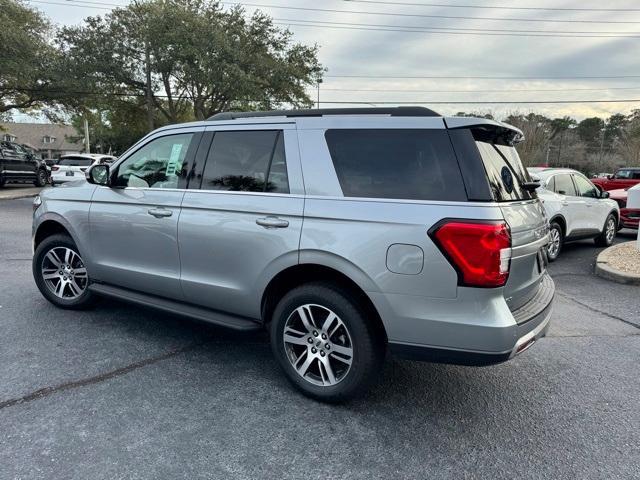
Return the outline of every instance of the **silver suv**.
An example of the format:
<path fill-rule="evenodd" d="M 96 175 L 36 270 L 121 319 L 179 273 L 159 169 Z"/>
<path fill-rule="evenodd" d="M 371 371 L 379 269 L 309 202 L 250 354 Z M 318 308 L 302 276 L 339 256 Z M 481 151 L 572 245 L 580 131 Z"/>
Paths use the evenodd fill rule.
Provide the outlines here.
<path fill-rule="evenodd" d="M 112 165 L 93 165 L 87 172 L 87 182 L 74 182 L 44 192 L 35 200 L 33 276 L 44 297 L 61 308 L 84 308 L 98 295 L 113 297 L 239 330 L 268 328 L 274 353 L 288 379 L 305 394 L 324 401 L 339 401 L 364 393 L 381 371 L 386 350 L 408 358 L 469 365 L 487 365 L 511 359 L 546 334 L 555 286 L 545 270 L 548 223 L 529 177 L 513 145 L 523 138 L 520 131 L 508 125 L 478 118 L 445 118 L 425 108 L 408 108 L 289 111 L 218 114 L 207 121 L 163 127 L 142 138 Z"/>

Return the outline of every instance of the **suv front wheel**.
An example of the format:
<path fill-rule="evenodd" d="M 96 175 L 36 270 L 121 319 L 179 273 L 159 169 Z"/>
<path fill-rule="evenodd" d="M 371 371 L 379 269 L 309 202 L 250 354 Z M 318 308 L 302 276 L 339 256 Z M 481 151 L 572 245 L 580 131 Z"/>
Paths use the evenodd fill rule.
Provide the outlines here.
<path fill-rule="evenodd" d="M 38 288 L 45 298 L 58 307 L 69 309 L 87 308 L 93 301 L 93 295 L 88 289 L 89 279 L 86 267 L 77 247 L 70 237 L 62 234 L 49 236 L 39 244 L 35 251 L 32 265 L 33 275 Z"/>
<path fill-rule="evenodd" d="M 282 298 L 276 307 L 270 329 L 272 350 L 289 380 L 306 395 L 321 401 L 334 402 L 342 401 L 361 395 L 371 386 L 381 371 L 384 358 L 384 346 L 379 334 L 366 317 L 364 310 L 350 294 L 338 290 L 330 284 L 310 283 L 293 289 Z"/>

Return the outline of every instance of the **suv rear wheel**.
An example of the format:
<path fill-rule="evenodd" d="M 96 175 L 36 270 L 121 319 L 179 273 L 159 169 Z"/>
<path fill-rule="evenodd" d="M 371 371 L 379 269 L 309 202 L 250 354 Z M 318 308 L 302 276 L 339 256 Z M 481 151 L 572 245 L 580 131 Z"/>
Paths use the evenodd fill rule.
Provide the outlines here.
<path fill-rule="evenodd" d="M 79 309 L 88 307 L 92 304 L 94 297 L 88 288 L 89 280 L 86 267 L 73 240 L 68 235 L 58 234 L 49 237 L 42 241 L 35 251 L 32 267 L 34 279 L 40 291 L 47 300 L 59 307 L 69 309 Z"/>
<path fill-rule="evenodd" d="M 275 309 L 270 328 L 272 349 L 289 380 L 306 395 L 321 401 L 334 402 L 343 401 L 362 394 L 372 385 L 382 368 L 384 357 L 384 345 L 374 326 L 367 322 L 364 311 L 352 296 L 325 283 L 310 283 L 293 289 L 282 298 Z"/>
<path fill-rule="evenodd" d="M 47 181 L 47 173 L 46 169 L 40 168 L 36 173 L 36 180 L 34 181 L 34 185 L 38 187 L 43 187 L 46 185 Z"/>

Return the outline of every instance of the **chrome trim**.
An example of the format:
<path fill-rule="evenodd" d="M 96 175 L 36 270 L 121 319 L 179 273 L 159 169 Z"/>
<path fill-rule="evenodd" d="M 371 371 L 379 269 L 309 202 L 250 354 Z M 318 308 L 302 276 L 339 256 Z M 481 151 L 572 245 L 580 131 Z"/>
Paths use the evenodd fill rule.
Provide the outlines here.
<path fill-rule="evenodd" d="M 536 252 L 545 246 L 550 242 L 550 237 L 548 232 L 543 237 L 535 241 L 528 244 L 516 247 L 512 247 L 512 259 L 514 259 L 529 255 Z"/>
<path fill-rule="evenodd" d="M 527 350 L 529 346 L 518 353 L 518 348 L 522 345 L 528 342 L 533 339 L 535 341 L 544 336 L 545 330 L 548 326 L 550 322 L 551 318 L 552 308 L 550 308 L 547 314 L 545 319 L 534 329 L 520 338 L 516 343 L 510 354 L 509 359 L 511 359 L 517 355 Z"/>

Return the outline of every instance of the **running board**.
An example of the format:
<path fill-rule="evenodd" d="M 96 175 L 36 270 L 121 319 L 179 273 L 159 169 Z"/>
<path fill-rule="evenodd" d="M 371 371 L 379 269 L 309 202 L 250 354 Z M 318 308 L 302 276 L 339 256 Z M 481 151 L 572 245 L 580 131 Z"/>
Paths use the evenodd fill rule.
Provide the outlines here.
<path fill-rule="evenodd" d="M 253 320 L 242 317 L 210 310 L 201 307 L 138 292 L 109 285 L 97 283 L 91 283 L 88 289 L 97 294 L 118 299 L 170 313 L 179 315 L 236 330 L 244 331 L 259 330 L 261 327 L 257 320 Z"/>

